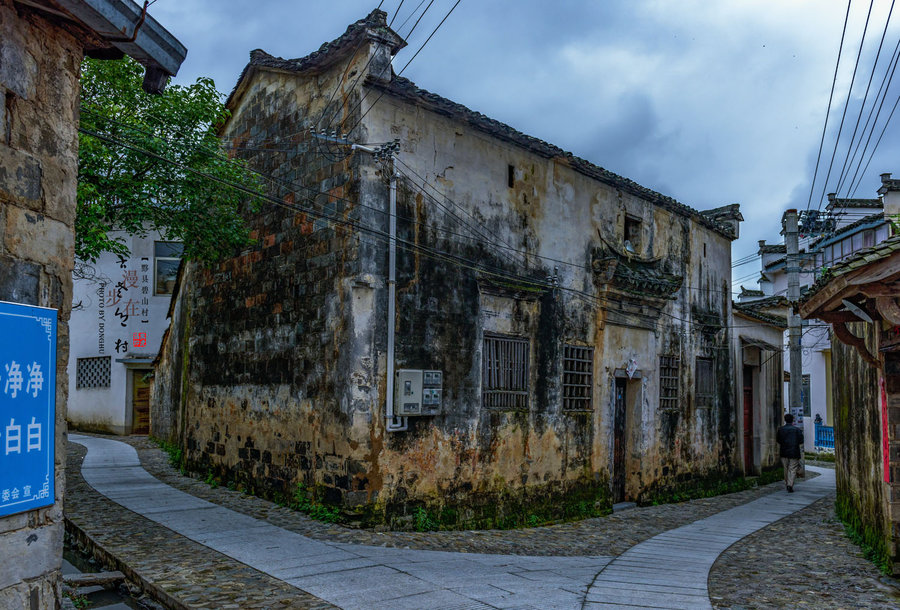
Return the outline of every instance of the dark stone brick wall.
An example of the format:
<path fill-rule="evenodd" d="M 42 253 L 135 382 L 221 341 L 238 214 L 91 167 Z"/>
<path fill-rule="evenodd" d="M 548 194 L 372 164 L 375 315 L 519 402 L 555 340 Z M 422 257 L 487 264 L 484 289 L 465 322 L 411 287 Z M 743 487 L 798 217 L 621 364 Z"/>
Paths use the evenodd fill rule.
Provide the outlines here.
<path fill-rule="evenodd" d="M 294 79 L 268 74 L 248 94 L 221 136 L 238 156 L 263 175 L 268 194 L 285 205 L 263 202 L 259 211 L 246 211 L 254 244 L 211 268 L 192 267 L 190 280 L 182 286 L 188 316 L 170 331 L 170 342 L 180 332 L 187 390 L 179 396 L 177 374 L 172 374 L 163 410 L 180 401 L 178 420 L 184 420 L 182 435 L 188 464 L 201 471 L 210 470 L 269 496 L 288 497 L 301 482 L 316 490 L 321 500 L 342 504 L 346 493 L 364 491 L 356 500 L 367 501 L 365 463 L 352 457 L 347 433 L 353 414 L 349 402 L 347 351 L 351 325 L 346 281 L 359 275 L 359 236 L 353 229 L 306 210 L 351 223 L 359 219 L 358 209 L 350 202 L 358 199 L 357 159 L 310 137 L 308 131 L 314 112 L 296 103 Z M 356 456 L 366 454 L 365 448 L 355 444 Z M 166 366 L 178 368 L 178 358 L 174 357 Z M 321 91 L 332 92 L 325 83 Z"/>
<path fill-rule="evenodd" d="M 832 343 L 832 361 L 836 478 L 838 503 L 849 505 L 866 527 L 875 532 L 885 541 L 891 541 L 887 499 L 884 492 L 885 486 L 882 480 L 881 407 L 879 385 L 879 370 L 865 362 L 854 349 L 834 339 Z M 875 325 L 860 322 L 846 325 L 852 333 L 865 339 L 869 352 L 877 354 Z"/>
<path fill-rule="evenodd" d="M 53 308 L 58 312 L 57 368 L 56 372 L 55 505 L 0 519 L 0 608 L 55 608 L 60 604 L 59 573 L 62 550 L 67 383 L 68 323 L 71 308 L 74 253 L 73 227 L 76 208 L 78 74 L 83 44 L 52 17 L 10 0 L 0 0 L 0 300 Z"/>

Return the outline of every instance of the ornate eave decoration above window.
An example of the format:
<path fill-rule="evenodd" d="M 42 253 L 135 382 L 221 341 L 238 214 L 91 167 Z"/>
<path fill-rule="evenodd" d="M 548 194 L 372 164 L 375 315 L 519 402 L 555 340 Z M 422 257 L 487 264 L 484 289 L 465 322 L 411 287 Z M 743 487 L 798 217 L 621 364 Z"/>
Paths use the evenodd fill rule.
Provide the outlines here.
<path fill-rule="evenodd" d="M 539 300 L 550 288 L 543 286 L 541 280 L 536 279 L 529 281 L 524 279 L 520 281 L 514 278 L 508 278 L 496 274 L 480 271 L 475 274 L 480 293 L 522 300 Z"/>
<path fill-rule="evenodd" d="M 684 277 L 665 272 L 662 263 L 658 258 L 655 262 L 646 262 L 627 258 L 608 251 L 606 252 L 596 252 L 591 263 L 595 282 L 604 290 L 611 290 L 635 296 L 642 300 L 658 301 L 674 299 L 683 284 Z"/>

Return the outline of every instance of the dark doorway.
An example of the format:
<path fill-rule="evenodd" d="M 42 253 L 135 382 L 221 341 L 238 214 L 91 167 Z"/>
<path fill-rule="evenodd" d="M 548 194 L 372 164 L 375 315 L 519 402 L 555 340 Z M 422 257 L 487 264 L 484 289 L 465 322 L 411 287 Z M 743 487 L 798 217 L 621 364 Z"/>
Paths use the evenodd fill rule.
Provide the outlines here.
<path fill-rule="evenodd" d="M 745 366 L 743 369 L 743 436 L 744 458 L 744 469 L 747 474 L 752 473 L 754 468 L 753 453 L 753 405 L 754 401 L 752 384 L 753 374 L 753 367 Z"/>
<path fill-rule="evenodd" d="M 136 369 L 132 371 L 133 379 L 132 387 L 133 391 L 132 396 L 133 414 L 131 434 L 141 435 L 145 435 L 149 434 L 149 405 L 150 383 L 149 379 L 151 370 Z"/>
<path fill-rule="evenodd" d="M 622 378 L 615 378 L 614 408 L 614 433 L 612 490 L 613 502 L 621 502 L 625 500 L 626 460 L 626 386 L 627 380 Z"/>

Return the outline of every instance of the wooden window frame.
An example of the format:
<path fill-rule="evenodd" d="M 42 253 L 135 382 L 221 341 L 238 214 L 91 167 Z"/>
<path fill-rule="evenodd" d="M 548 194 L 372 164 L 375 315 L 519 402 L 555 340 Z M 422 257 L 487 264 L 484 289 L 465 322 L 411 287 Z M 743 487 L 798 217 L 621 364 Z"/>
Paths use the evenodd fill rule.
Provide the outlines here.
<path fill-rule="evenodd" d="M 482 405 L 486 408 L 498 410 L 527 410 L 529 405 L 530 383 L 530 340 L 519 336 L 490 333 L 485 333 L 483 341 L 482 360 Z"/>
<path fill-rule="evenodd" d="M 674 355 L 659 355 L 659 408 L 663 410 L 676 410 L 679 408 L 680 396 L 680 356 Z"/>
<path fill-rule="evenodd" d="M 594 348 L 590 347 L 571 344 L 563 344 L 562 396 L 563 410 L 568 411 L 593 411 L 593 384 Z"/>

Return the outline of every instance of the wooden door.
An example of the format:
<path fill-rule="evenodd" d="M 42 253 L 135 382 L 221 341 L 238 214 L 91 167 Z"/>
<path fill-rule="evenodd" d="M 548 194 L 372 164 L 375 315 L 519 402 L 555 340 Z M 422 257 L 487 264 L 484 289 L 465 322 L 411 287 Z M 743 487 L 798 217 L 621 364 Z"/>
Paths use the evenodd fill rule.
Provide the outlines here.
<path fill-rule="evenodd" d="M 132 370 L 133 382 L 133 390 L 132 401 L 133 407 L 132 434 L 141 435 L 145 435 L 149 434 L 149 403 L 150 383 L 149 378 L 150 370 Z"/>
<path fill-rule="evenodd" d="M 626 379 L 615 379 L 614 408 L 614 436 L 613 459 L 613 475 L 612 488 L 613 502 L 621 502 L 625 500 L 626 448 Z"/>
<path fill-rule="evenodd" d="M 752 383 L 753 367 L 744 367 L 743 374 L 743 429 L 744 463 L 745 473 L 749 473 L 753 472 L 754 465 L 753 460 L 753 405 L 754 401 Z"/>

